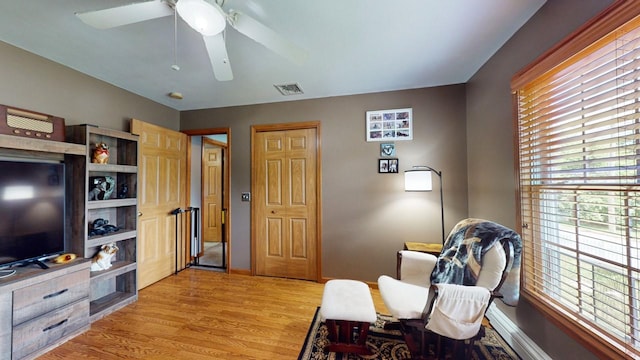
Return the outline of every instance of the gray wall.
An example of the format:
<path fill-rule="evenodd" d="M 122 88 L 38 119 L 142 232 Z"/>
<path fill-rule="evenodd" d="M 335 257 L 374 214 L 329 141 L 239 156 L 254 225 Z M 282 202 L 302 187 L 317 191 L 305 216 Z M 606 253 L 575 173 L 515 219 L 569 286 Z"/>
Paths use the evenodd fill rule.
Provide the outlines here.
<path fill-rule="evenodd" d="M 469 216 L 492 219 L 512 227 L 516 224 L 515 213 L 516 209 L 513 137 L 514 131 L 510 90 L 510 80 L 514 74 L 613 2 L 606 0 L 549 0 L 530 21 L 525 24 L 472 78 L 467 84 L 467 140 L 469 187 Z M 526 301 L 522 300 L 517 308 L 499 307 L 554 359 L 594 359 L 595 357 L 550 323 Z"/>
<path fill-rule="evenodd" d="M 240 202 L 240 192 L 250 190 L 250 125 L 319 120 L 322 124 L 323 255 L 323 277 L 343 277 L 372 281 L 380 274 L 393 274 L 395 270 L 395 252 L 406 241 L 438 242 L 440 238 L 439 205 L 438 193 L 407 193 L 403 191 L 402 171 L 414 165 L 425 164 L 443 171 L 447 230 L 459 219 L 468 215 L 492 219 L 510 226 L 515 226 L 515 209 L 510 81 L 513 74 L 609 4 L 610 0 L 550 0 L 466 85 L 461 85 L 322 99 L 194 111 L 181 113 L 11 46 L 0 42 L 0 103 L 64 117 L 68 125 L 86 123 L 127 131 L 129 119 L 133 117 L 172 129 L 194 129 L 226 126 L 232 129 L 232 181 L 231 188 L 233 219 L 231 269 L 250 269 L 250 209 L 248 204 Z M 396 141 L 401 174 L 377 174 L 379 143 L 364 141 L 364 115 L 366 110 L 412 107 L 414 111 L 414 141 Z M 593 359 L 593 356 L 562 333 L 523 300 L 517 308 L 502 308 L 519 326 L 555 359 Z"/>
<path fill-rule="evenodd" d="M 65 125 L 83 124 L 87 123 L 109 128 L 128 131 L 130 118 L 135 118 L 169 128 L 177 130 L 179 125 L 179 112 L 170 108 L 85 75 L 0 41 L 0 104 L 16 107 L 65 118 Z"/>
<path fill-rule="evenodd" d="M 396 261 L 395 254 L 406 241 L 440 242 L 441 236 L 439 193 L 435 184 L 433 193 L 404 193 L 403 171 L 415 165 L 428 165 L 443 172 L 446 229 L 467 215 L 467 194 L 465 114 L 465 95 L 464 84 L 443 87 L 268 104 L 190 111 L 181 113 L 181 130 L 220 127 L 231 127 L 231 212 L 232 216 L 231 251 L 231 269 L 250 269 L 250 203 L 240 202 L 240 192 L 250 191 L 251 162 L 250 145 L 250 129 L 252 125 L 312 121 L 320 121 L 322 142 L 322 276 L 326 278 L 342 277 L 374 282 L 380 274 L 395 274 Z M 380 152 L 380 142 L 365 142 L 365 111 L 370 110 L 412 107 L 414 120 L 414 141 L 396 141 L 396 152 L 400 167 L 398 174 L 377 174 L 377 162 Z"/>

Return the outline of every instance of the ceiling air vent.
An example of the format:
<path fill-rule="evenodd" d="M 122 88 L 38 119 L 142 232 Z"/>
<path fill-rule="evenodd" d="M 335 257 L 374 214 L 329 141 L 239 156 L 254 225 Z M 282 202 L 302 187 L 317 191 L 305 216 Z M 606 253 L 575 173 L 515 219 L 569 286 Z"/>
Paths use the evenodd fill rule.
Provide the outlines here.
<path fill-rule="evenodd" d="M 299 84 L 295 83 L 291 84 L 288 84 L 274 85 L 279 92 L 283 95 L 286 96 L 295 95 L 299 95 L 304 93 Z"/>

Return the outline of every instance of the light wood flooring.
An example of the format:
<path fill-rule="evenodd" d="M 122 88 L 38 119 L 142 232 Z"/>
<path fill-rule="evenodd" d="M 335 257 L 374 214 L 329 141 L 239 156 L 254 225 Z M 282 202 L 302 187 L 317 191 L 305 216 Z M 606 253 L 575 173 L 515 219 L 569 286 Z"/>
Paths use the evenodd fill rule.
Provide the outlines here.
<path fill-rule="evenodd" d="M 92 324 L 90 330 L 38 358 L 42 360 L 59 359 L 228 359 L 297 359 L 313 316 L 322 299 L 323 284 L 307 281 L 229 274 L 206 270 L 188 269 L 139 291 L 138 301 Z M 376 310 L 381 313 L 387 313 L 377 289 L 371 289 Z"/>

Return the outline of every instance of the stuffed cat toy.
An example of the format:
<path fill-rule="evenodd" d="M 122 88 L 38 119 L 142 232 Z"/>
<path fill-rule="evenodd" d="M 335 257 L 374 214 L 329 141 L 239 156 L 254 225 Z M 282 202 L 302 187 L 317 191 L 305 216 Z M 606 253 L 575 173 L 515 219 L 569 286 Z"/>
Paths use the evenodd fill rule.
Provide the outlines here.
<path fill-rule="evenodd" d="M 99 271 L 109 269 L 112 265 L 111 260 L 116 253 L 119 249 L 114 242 L 109 244 L 106 244 L 102 246 L 100 251 L 92 258 L 91 265 L 91 271 Z"/>
<path fill-rule="evenodd" d="M 93 153 L 92 161 L 93 163 L 104 164 L 108 163 L 109 155 L 109 147 L 106 143 L 100 142 L 96 144 Z"/>

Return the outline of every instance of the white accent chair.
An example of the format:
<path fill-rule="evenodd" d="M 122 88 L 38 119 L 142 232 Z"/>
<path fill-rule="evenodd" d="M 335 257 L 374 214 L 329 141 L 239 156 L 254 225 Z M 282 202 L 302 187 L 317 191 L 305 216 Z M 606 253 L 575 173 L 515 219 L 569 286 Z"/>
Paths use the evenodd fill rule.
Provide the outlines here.
<path fill-rule="evenodd" d="M 481 324 L 486 310 L 494 298 L 500 297 L 499 290 L 513 264 L 513 245 L 509 239 L 500 239 L 483 254 L 475 287 L 455 284 L 431 284 L 431 275 L 436 266 L 438 258 L 431 254 L 405 250 L 398 251 L 398 270 L 397 279 L 386 275 L 380 276 L 378 280 L 378 286 L 383 301 L 393 317 L 397 320 L 413 358 L 421 358 L 428 353 L 426 335 L 436 334 L 436 354 L 440 357 L 442 337 L 466 342 L 465 355 L 469 349 L 472 341 L 485 335 Z M 447 242 L 449 242 L 457 229 L 475 221 L 484 221 L 477 219 L 467 219 L 458 223 L 450 233 Z M 457 351 L 458 341 L 454 341 L 454 351 Z M 475 262 L 466 266 L 480 266 Z"/>

